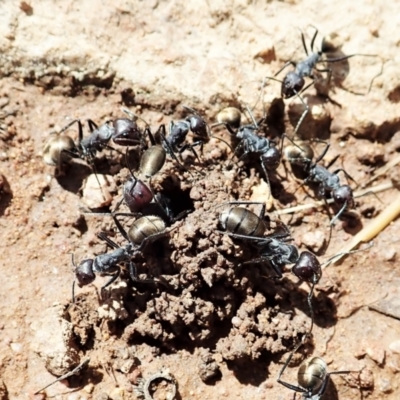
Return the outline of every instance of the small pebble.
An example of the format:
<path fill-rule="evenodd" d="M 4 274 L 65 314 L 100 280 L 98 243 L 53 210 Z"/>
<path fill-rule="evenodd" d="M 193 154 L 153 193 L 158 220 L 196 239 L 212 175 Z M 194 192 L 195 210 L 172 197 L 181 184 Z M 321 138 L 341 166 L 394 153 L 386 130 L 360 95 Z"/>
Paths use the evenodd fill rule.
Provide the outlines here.
<path fill-rule="evenodd" d="M 318 253 L 323 247 L 325 243 L 325 234 L 320 230 L 314 230 L 316 231 L 311 231 L 304 234 L 301 239 L 302 243 L 308 248 L 312 250 L 314 253 Z"/>
<path fill-rule="evenodd" d="M 391 343 L 390 342 L 389 349 L 393 352 L 399 354 L 400 354 L 400 340 L 396 340 L 398 341 L 395 341 Z"/>
<path fill-rule="evenodd" d="M 392 386 L 390 380 L 386 379 L 380 379 L 378 386 L 379 386 L 379 390 L 383 393 L 389 393 L 393 391 Z"/>

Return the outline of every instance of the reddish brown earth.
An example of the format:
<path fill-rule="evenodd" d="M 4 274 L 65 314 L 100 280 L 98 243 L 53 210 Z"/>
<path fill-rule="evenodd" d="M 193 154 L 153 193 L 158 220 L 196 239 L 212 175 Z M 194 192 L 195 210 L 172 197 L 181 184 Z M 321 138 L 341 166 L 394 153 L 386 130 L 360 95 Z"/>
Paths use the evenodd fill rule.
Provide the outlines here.
<path fill-rule="evenodd" d="M 200 164 L 187 151 L 183 155 L 190 174 L 170 160 L 153 180 L 154 190 L 176 195 L 172 201 L 184 208 L 189 203 L 193 209 L 168 235 L 134 258 L 141 277 L 155 277 L 163 283 L 133 285 L 126 272 L 108 291 L 102 301 L 97 294 L 106 277 L 77 291 L 76 303 L 71 304 L 71 288 L 74 277 L 71 252 L 77 262 L 108 251 L 96 234 L 101 231 L 116 231 L 110 218 L 88 214 L 82 193 L 83 181 L 92 171 L 84 161 L 71 161 L 63 176 L 55 176 L 54 168 L 43 163 L 42 150 L 50 132 L 63 127 L 71 118 L 92 119 L 98 123 L 121 116 L 122 104 L 155 126 L 185 117 L 181 105 L 195 107 L 212 125 L 218 112 L 226 106 L 256 105 L 255 116 L 260 119 L 263 107 L 269 114 L 267 135 L 291 134 L 303 107 L 299 100 L 285 100 L 285 112 L 280 119 L 279 82 L 269 82 L 264 91 L 264 104 L 257 101 L 261 79 L 276 73 L 287 60 L 304 58 L 298 27 L 305 31 L 309 42 L 315 24 L 323 34 L 339 33 L 335 43 L 342 45 L 338 54 L 380 54 L 380 58 L 357 56 L 335 66 L 331 97 L 338 105 L 327 101 L 312 87 L 303 95 L 313 111 L 300 130 L 303 139 L 314 137 L 328 139 L 332 146 L 324 160 L 326 164 L 337 157 L 332 168 L 344 168 L 361 187 L 373 177 L 376 170 L 400 156 L 399 15 L 393 6 L 376 1 L 343 2 L 322 7 L 318 1 L 307 0 L 295 2 L 213 2 L 198 6 L 198 2 L 138 3 L 65 2 L 60 6 L 50 1 L 39 5 L 8 2 L 1 6 L 1 89 L 0 174 L 1 271 L 0 314 L 0 399 L 51 398 L 64 399 L 136 399 L 134 385 L 164 368 L 178 381 L 178 399 L 292 399 L 294 393 L 276 382 L 277 375 L 296 340 L 306 332 L 310 322 L 306 299 L 310 288 L 287 271 L 280 282 L 263 278 L 270 272 L 265 266 L 250 265 L 237 269 L 238 264 L 257 255 L 249 245 L 218 233 L 218 205 L 230 200 L 268 200 L 257 164 L 239 163 L 224 143 L 214 139 L 205 145 Z M 396 311 L 399 286 L 397 220 L 380 233 L 369 250 L 346 257 L 341 264 L 328 266 L 316 288 L 313 302 L 316 317 L 312 340 L 295 357 L 295 362 L 285 373 L 285 380 L 295 384 L 297 367 L 306 356 L 324 357 L 330 371 L 349 370 L 362 372 L 333 377 L 324 399 L 399 399 L 400 321 L 371 309 L 370 305 L 383 300 Z M 397 188 L 357 199 L 354 211 L 336 224 L 327 250 L 323 244 L 329 235 L 327 210 L 321 209 L 281 216 L 301 250 L 315 250 L 322 262 L 343 249 L 353 236 L 398 197 Z M 275 210 L 314 201 L 314 191 L 300 186 L 287 163 L 270 176 Z M 112 191 L 112 210 L 121 195 L 122 185 L 129 175 L 121 156 L 106 150 L 95 160 L 98 172 L 110 174 L 115 187 Z M 78 376 L 57 383 L 35 396 L 35 392 L 62 374 L 89 357 L 89 366 Z M 397 165 L 375 180 L 372 185 L 399 180 Z M 169 385 L 158 382 L 154 398 L 167 399 Z M 230 142 L 229 134 L 221 128 L 216 135 Z M 327 92 L 322 82 L 318 81 L 318 92 Z M 125 244 L 119 232 L 112 239 Z M 77 138 L 74 127 L 67 133 Z"/>

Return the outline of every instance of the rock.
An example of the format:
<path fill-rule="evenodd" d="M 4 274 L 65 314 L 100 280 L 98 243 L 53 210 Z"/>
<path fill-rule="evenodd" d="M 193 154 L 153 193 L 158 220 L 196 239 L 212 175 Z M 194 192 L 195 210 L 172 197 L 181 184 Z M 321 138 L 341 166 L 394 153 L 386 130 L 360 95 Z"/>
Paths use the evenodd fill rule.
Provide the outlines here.
<path fill-rule="evenodd" d="M 304 245 L 315 253 L 317 253 L 322 249 L 325 244 L 325 235 L 323 231 L 319 230 L 314 230 L 303 234 L 301 240 Z"/>
<path fill-rule="evenodd" d="M 83 191 L 83 197 L 82 199 L 87 206 L 92 209 L 101 208 L 110 205 L 113 199 L 112 193 L 117 191 L 116 186 L 112 176 L 108 175 L 95 174 L 91 174 L 86 180 L 84 184 Z"/>
<path fill-rule="evenodd" d="M 60 304 L 56 304 L 49 308 L 42 313 L 42 318 L 36 320 L 31 326 L 34 332 L 34 336 L 30 346 L 34 352 L 38 354 L 45 364 L 46 369 L 55 376 L 60 376 L 68 372 L 74 368 L 79 364 L 79 356 L 74 341 L 73 325 L 64 318 L 64 306 Z"/>
<path fill-rule="evenodd" d="M 400 340 L 396 340 L 398 341 L 395 341 L 391 343 L 390 342 L 389 348 L 391 351 L 397 354 L 400 354 Z"/>

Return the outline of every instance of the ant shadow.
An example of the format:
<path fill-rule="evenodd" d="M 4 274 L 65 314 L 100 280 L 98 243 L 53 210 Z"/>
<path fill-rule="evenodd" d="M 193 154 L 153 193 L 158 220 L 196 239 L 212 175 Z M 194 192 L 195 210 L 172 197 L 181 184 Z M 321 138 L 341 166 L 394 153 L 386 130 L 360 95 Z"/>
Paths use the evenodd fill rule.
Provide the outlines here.
<path fill-rule="evenodd" d="M 7 191 L 4 191 L 0 193 L 0 215 L 4 215 L 5 212 L 10 205 L 12 201 L 13 197 L 11 190 Z"/>
<path fill-rule="evenodd" d="M 58 175 L 55 177 L 58 183 L 63 189 L 76 194 L 81 190 L 84 180 L 92 173 L 92 169 L 87 165 L 80 162 L 71 162 L 65 167 L 66 171 L 63 175 Z"/>
<path fill-rule="evenodd" d="M 247 385 L 251 385 L 257 387 L 261 385 L 269 376 L 268 369 L 265 367 L 272 361 L 266 356 L 260 358 L 257 360 L 253 360 L 249 358 L 242 358 L 238 360 L 234 361 L 226 361 L 227 368 L 232 371 L 237 380 L 242 384 Z"/>

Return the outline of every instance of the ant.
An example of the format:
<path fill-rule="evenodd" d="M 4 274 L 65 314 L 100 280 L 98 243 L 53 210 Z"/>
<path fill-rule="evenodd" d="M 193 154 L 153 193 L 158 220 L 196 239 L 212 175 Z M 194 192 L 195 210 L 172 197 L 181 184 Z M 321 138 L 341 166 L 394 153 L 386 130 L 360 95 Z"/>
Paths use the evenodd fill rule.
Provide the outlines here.
<path fill-rule="evenodd" d="M 297 247 L 287 242 L 292 240 L 288 228 L 282 223 L 285 232 L 262 236 L 270 223 L 264 223 L 265 203 L 255 202 L 229 202 L 228 204 L 262 205 L 258 215 L 245 208 L 239 207 L 234 207 L 221 213 L 219 219 L 221 227 L 225 230 L 223 233 L 235 238 L 253 242 L 259 254 L 258 258 L 244 262 L 240 265 L 256 263 L 269 263 L 277 275 L 272 279 L 281 279 L 283 276 L 283 269 L 288 264 L 294 264 L 291 271 L 301 280 L 311 283 L 311 289 L 308 295 L 307 300 L 312 321 L 309 333 L 311 333 L 314 322 L 314 313 L 312 305 L 312 298 L 315 285 L 318 283 L 322 275 L 321 265 L 316 256 L 310 252 L 306 251 L 299 254 Z"/>
<path fill-rule="evenodd" d="M 101 276 L 106 275 L 112 275 L 109 281 L 104 284 L 101 288 L 101 293 L 119 277 L 121 270 L 120 263 L 128 263 L 130 276 L 132 281 L 142 283 L 152 283 L 157 282 L 151 279 L 142 280 L 138 278 L 135 264 L 131 260 L 134 256 L 142 251 L 147 244 L 167 235 L 166 224 L 162 218 L 155 216 L 143 216 L 134 221 L 127 233 L 115 214 L 111 214 L 118 230 L 128 243 L 124 246 L 120 246 L 110 239 L 104 231 L 97 234 L 99 238 L 107 243 L 110 247 L 114 249 L 112 252 L 98 255 L 93 259 L 85 259 L 76 265 L 72 254 L 72 263 L 75 268 L 75 278 L 72 288 L 72 298 L 74 303 L 75 296 L 74 293 L 75 283 L 76 281 L 79 287 L 85 286 L 91 283 L 95 280 L 97 273 Z"/>
<path fill-rule="evenodd" d="M 277 382 L 290 389 L 296 392 L 302 393 L 303 397 L 303 400 L 320 400 L 325 392 L 329 381 L 329 377 L 334 374 L 348 374 L 353 371 L 339 371 L 327 372 L 327 364 L 321 357 L 314 357 L 304 360 L 301 364 L 298 370 L 298 385 L 293 385 L 282 380 L 281 377 L 295 353 L 303 343 L 302 339 L 291 353 L 279 373 L 277 380 Z M 294 399 L 297 397 L 295 392 Z"/>
<path fill-rule="evenodd" d="M 58 132 L 52 132 L 50 138 L 46 143 L 44 147 L 44 154 L 43 158 L 46 163 L 50 165 L 56 165 L 60 168 L 62 163 L 68 155 L 74 158 L 82 158 L 92 165 L 97 152 L 99 152 L 106 148 L 114 149 L 107 145 L 111 139 L 116 145 L 127 146 L 142 144 L 144 134 L 136 123 L 137 117 L 129 119 L 127 118 L 120 118 L 113 120 L 108 120 L 99 127 L 91 118 L 87 120 L 90 133 L 88 137 L 83 137 L 83 127 L 80 119 L 74 119 L 65 126 Z M 69 129 L 74 123 L 78 123 L 78 140 L 76 145 L 71 137 L 62 133 Z M 130 115 L 129 110 L 123 109 L 124 112 Z"/>
<path fill-rule="evenodd" d="M 146 133 L 150 140 L 151 146 L 142 154 L 140 162 L 140 170 L 147 178 L 151 178 L 161 170 L 165 163 L 166 159 L 166 152 L 165 148 L 161 145 L 156 143 L 155 138 L 151 132 L 150 129 L 146 129 Z M 155 135 L 159 134 L 162 130 L 161 126 Z"/>
<path fill-rule="evenodd" d="M 371 55 L 358 53 L 336 58 L 329 58 L 321 59 L 324 53 L 327 53 L 328 49 L 322 41 L 322 49 L 314 52 L 314 44 L 318 31 L 315 27 L 315 31 L 310 44 L 310 55 L 307 48 L 303 32 L 301 32 L 301 36 L 303 47 L 307 56 L 308 57 L 299 62 L 289 61 L 273 76 L 276 76 L 291 64 L 296 69 L 287 73 L 283 80 L 281 81 L 273 77 L 269 77 L 265 78 L 262 87 L 264 87 L 265 81 L 268 79 L 272 79 L 281 83 L 281 97 L 284 99 L 289 99 L 297 95 L 305 108 L 295 128 L 294 135 L 295 137 L 310 108 L 305 102 L 301 96 L 302 93 L 315 83 L 316 78 L 314 74 L 314 70 L 320 72 L 328 72 L 328 86 L 330 82 L 332 74 L 332 70 L 329 68 L 319 69 L 316 67 L 318 63 L 326 62 L 327 63 L 333 63 L 346 60 L 357 55 L 371 57 L 376 57 L 375 55 Z M 307 77 L 311 78 L 312 82 L 305 86 L 305 78 Z M 368 92 L 369 92 L 372 86 L 373 81 L 372 79 Z"/>
<path fill-rule="evenodd" d="M 179 162 L 175 154 L 178 153 L 181 159 L 181 155 L 186 149 L 190 149 L 195 157 L 200 163 L 200 159 L 194 147 L 200 146 L 202 152 L 204 143 L 209 141 L 213 136 L 210 131 L 210 129 L 204 118 L 195 110 L 187 106 L 181 106 L 187 111 L 191 113 L 184 120 L 180 120 L 176 122 L 171 121 L 169 127 L 169 134 L 166 135 L 165 125 L 161 125 L 158 132 L 163 140 L 163 146 L 166 151 L 175 161 Z M 184 143 L 187 135 L 191 131 L 195 137 L 196 141 L 192 143 Z M 217 137 L 217 139 L 225 143 L 229 147 L 231 146 L 222 139 Z"/>
<path fill-rule="evenodd" d="M 286 225 L 281 223 L 284 233 L 274 233 L 266 236 L 262 236 L 269 226 L 269 217 L 264 223 L 265 203 L 255 202 L 229 202 L 230 205 L 261 205 L 259 216 L 243 207 L 233 207 L 220 213 L 219 222 L 224 231 L 219 231 L 230 236 L 230 237 L 252 242 L 257 250 L 259 255 L 258 258 L 244 262 L 241 266 L 248 264 L 259 264 L 268 263 L 273 269 L 276 274 L 272 279 L 281 279 L 283 276 L 283 271 L 287 264 L 295 264 L 290 271 L 301 280 L 311 284 L 311 288 L 307 298 L 311 319 L 311 326 L 308 335 L 312 332 L 314 321 L 314 313 L 312 305 L 312 300 L 314 288 L 319 281 L 322 275 L 322 268 L 341 255 L 345 255 L 363 251 L 372 246 L 362 249 L 337 254 L 328 259 L 325 263 L 321 264 L 315 255 L 308 251 L 304 251 L 299 254 L 298 248 L 294 245 L 287 243 L 293 240 Z"/>
<path fill-rule="evenodd" d="M 239 160 L 247 156 L 253 156 L 258 157 L 259 161 L 264 173 L 268 186 L 270 186 L 268 171 L 275 171 L 278 167 L 280 163 L 283 144 L 283 141 L 285 137 L 292 141 L 295 146 L 298 147 L 293 141 L 284 134 L 282 135 L 281 148 L 279 149 L 274 141 L 258 135 L 258 131 L 260 130 L 260 125 L 265 121 L 266 117 L 257 122 L 248 106 L 247 105 L 247 110 L 252 120 L 252 124 L 241 125 L 236 132 L 229 122 L 221 122 L 212 126 L 223 124 L 231 135 L 235 135 L 240 141 L 234 152 L 234 156 L 239 149 L 243 148 L 243 154 Z"/>
<path fill-rule="evenodd" d="M 305 163 L 304 169 L 308 175 L 304 182 L 304 183 L 311 182 L 318 184 L 318 193 L 319 197 L 324 198 L 331 196 L 335 204 L 341 208 L 331 221 L 330 226 L 334 225 L 336 221 L 348 206 L 354 207 L 354 200 L 353 191 L 349 185 L 340 183 L 339 172 L 343 172 L 346 177 L 356 183 L 354 179 L 342 168 L 338 169 L 333 172 L 328 171 L 328 169 L 318 164 L 325 156 L 331 144 L 322 141 L 318 141 L 325 144 L 326 146 L 323 152 L 318 156 L 314 162 L 306 158 L 296 160 L 296 164 L 300 160 Z"/>
<path fill-rule="evenodd" d="M 191 113 L 184 120 L 180 120 L 176 122 L 171 121 L 169 127 L 169 135 L 165 136 L 165 126 L 162 124 L 162 135 L 164 142 L 164 147 L 168 154 L 176 160 L 175 152 L 181 155 L 186 149 L 190 149 L 200 163 L 199 157 L 194 147 L 203 146 L 204 142 L 209 140 L 210 135 L 208 125 L 202 116 L 195 110 L 186 106 L 181 106 L 187 111 Z M 193 143 L 184 143 L 184 142 L 190 130 L 198 140 Z"/>

